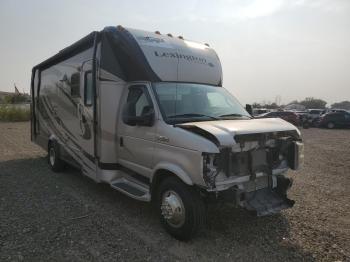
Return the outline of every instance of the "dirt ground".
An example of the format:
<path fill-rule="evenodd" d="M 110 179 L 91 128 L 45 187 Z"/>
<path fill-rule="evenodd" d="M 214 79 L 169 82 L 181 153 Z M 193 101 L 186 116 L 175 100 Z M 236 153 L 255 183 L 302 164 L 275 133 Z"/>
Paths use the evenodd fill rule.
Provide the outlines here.
<path fill-rule="evenodd" d="M 189 242 L 185 243 L 175 240 L 163 230 L 150 204 L 135 201 L 113 190 L 107 185 L 95 183 L 72 168 L 61 174 L 51 172 L 46 161 L 46 153 L 30 142 L 29 123 L 0 123 L 0 261 L 188 261 L 350 261 L 350 130 L 337 130 L 311 129 L 302 130 L 305 147 L 305 166 L 301 171 L 288 173 L 294 180 L 294 184 L 289 194 L 290 198 L 296 200 L 294 208 L 284 211 L 280 214 L 261 218 L 252 217 L 244 211 L 220 207 L 209 211 L 208 229 Z"/>

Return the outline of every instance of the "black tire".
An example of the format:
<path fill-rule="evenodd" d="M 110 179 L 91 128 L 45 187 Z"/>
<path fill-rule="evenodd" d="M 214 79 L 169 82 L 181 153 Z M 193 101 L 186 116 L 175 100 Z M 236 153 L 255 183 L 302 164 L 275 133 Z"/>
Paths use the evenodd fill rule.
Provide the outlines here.
<path fill-rule="evenodd" d="M 157 206 L 161 222 L 166 231 L 175 238 L 179 240 L 184 241 L 191 239 L 206 223 L 206 218 L 207 214 L 205 205 L 203 200 L 198 191 L 191 187 L 183 183 L 182 181 L 175 177 L 168 177 L 162 181 L 159 187 L 157 201 Z M 184 222 L 176 224 L 177 226 L 172 225 L 170 221 L 164 217 L 162 208 L 163 198 L 164 198 L 171 192 L 181 199 L 184 209 L 184 219 L 180 219 Z"/>
<path fill-rule="evenodd" d="M 64 170 L 65 166 L 65 162 L 61 160 L 60 155 L 60 149 L 58 144 L 54 141 L 50 141 L 49 145 L 48 146 L 48 163 L 53 171 L 56 172 L 60 172 Z"/>
<path fill-rule="evenodd" d="M 332 129 L 335 128 L 335 124 L 332 122 L 328 122 L 326 126 L 327 126 L 328 129 Z"/>

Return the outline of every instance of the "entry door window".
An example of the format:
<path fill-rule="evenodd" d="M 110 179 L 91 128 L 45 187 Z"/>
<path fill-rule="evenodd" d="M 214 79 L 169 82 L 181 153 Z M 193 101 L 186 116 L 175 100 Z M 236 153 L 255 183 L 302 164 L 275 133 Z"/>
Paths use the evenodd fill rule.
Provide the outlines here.
<path fill-rule="evenodd" d="M 91 106 L 93 102 L 93 82 L 92 73 L 93 72 L 89 71 L 85 73 L 84 82 L 84 104 L 87 106 Z"/>

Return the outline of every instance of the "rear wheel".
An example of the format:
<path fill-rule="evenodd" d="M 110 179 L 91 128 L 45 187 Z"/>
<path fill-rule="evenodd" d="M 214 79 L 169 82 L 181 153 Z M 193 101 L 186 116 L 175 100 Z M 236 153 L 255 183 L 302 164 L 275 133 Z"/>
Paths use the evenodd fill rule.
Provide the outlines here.
<path fill-rule="evenodd" d="M 335 125 L 333 122 L 328 122 L 327 124 L 327 128 L 332 129 L 336 126 Z"/>
<path fill-rule="evenodd" d="M 59 172 L 63 170 L 65 166 L 65 164 L 60 158 L 60 153 L 59 146 L 55 141 L 51 141 L 49 144 L 48 149 L 48 162 L 51 168 L 54 172 Z"/>
<path fill-rule="evenodd" d="M 206 219 L 206 209 L 203 200 L 198 192 L 175 177 L 169 177 L 161 182 L 158 193 L 158 209 L 160 216 L 161 223 L 169 234 L 179 240 L 188 240 L 194 236 L 198 231 L 201 228 L 205 225 Z"/>

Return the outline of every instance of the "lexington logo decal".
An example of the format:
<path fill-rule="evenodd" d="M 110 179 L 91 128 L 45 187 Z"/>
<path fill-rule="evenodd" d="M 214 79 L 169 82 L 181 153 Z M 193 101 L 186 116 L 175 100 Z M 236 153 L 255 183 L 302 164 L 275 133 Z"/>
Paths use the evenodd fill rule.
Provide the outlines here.
<path fill-rule="evenodd" d="M 176 52 L 162 52 L 154 51 L 154 53 L 156 57 L 165 58 L 172 58 L 183 59 L 189 62 L 197 63 L 200 64 L 207 65 L 211 67 L 214 67 L 214 64 L 210 62 L 206 62 L 208 61 L 204 58 L 198 57 L 191 55 L 187 55 Z"/>

